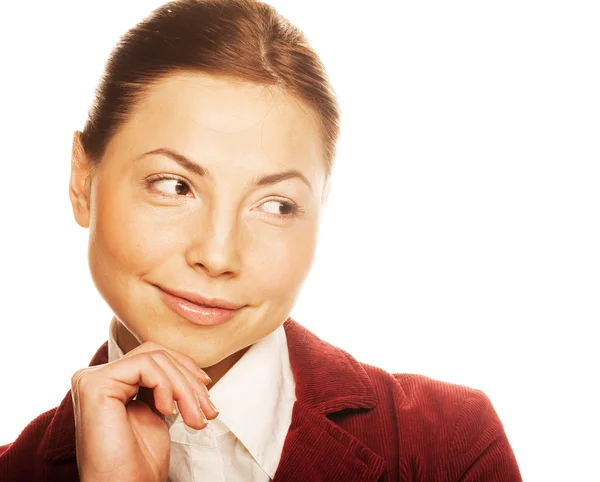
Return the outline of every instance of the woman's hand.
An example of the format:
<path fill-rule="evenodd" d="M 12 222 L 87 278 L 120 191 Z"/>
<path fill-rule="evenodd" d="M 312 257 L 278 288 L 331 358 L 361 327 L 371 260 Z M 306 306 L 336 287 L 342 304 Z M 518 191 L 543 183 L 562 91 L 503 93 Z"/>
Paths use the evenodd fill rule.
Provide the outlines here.
<path fill-rule="evenodd" d="M 196 429 L 206 428 L 207 419 L 214 419 L 218 413 L 208 398 L 207 384 L 210 380 L 191 358 L 155 343 L 145 342 L 120 359 L 110 363 L 77 371 L 71 379 L 75 420 L 77 461 L 80 478 L 83 482 L 127 481 L 162 482 L 167 481 L 170 456 L 170 436 L 163 417 L 174 414 L 175 399 L 185 424 Z M 139 399 L 145 391 L 147 404 Z M 136 400 L 130 401 L 140 391 Z"/>

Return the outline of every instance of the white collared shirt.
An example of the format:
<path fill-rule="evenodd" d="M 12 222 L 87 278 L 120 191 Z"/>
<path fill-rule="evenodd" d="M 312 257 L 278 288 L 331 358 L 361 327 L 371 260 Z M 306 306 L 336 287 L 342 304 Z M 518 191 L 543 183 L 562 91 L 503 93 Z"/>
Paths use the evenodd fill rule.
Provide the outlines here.
<path fill-rule="evenodd" d="M 171 435 L 171 452 L 169 478 L 171 482 L 205 481 L 210 482 L 266 482 L 272 480 L 280 460 L 283 446 L 291 422 L 292 410 L 295 399 L 295 384 L 290 364 L 285 329 L 281 327 L 252 346 L 243 356 L 210 390 L 211 400 L 221 413 L 202 430 L 195 430 L 185 425 L 180 414 L 165 418 Z M 114 317 L 109 330 L 108 354 L 110 362 L 118 359 L 124 355 L 116 342 L 115 330 L 117 321 Z"/>

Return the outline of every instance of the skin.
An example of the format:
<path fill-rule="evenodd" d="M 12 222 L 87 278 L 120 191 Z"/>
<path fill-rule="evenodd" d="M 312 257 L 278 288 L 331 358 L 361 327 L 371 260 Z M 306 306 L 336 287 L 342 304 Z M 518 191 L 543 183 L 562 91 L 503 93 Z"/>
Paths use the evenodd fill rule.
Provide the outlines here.
<path fill-rule="evenodd" d="M 79 131 L 74 136 L 70 196 L 76 222 L 89 229 L 89 264 L 95 285 L 118 320 L 117 342 L 126 354 L 146 342 L 159 344 L 191 358 L 216 383 L 239 359 L 248 348 L 275 330 L 287 319 L 314 259 L 327 176 L 317 115 L 301 101 L 279 89 L 200 74 L 176 74 L 152 86 L 107 147 L 105 154 L 94 169 L 81 147 Z M 234 318 L 219 326 L 198 326 L 182 318 L 163 303 L 157 286 L 219 298 L 245 305 Z M 168 149 L 185 156 L 206 171 L 204 175 L 192 172 L 165 154 L 142 155 L 157 149 Z M 291 170 L 299 172 L 307 182 L 295 177 L 259 187 L 253 182 L 259 177 Z M 157 179 L 158 174 L 176 179 Z"/>

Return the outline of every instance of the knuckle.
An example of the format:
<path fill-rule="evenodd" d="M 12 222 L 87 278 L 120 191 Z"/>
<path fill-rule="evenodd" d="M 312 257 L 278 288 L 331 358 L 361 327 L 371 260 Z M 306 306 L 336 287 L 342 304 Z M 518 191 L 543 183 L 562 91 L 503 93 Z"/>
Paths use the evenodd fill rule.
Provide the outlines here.
<path fill-rule="evenodd" d="M 147 349 L 149 349 L 153 351 L 159 350 L 162 348 L 158 343 L 151 341 L 146 341 L 140 345 Z"/>
<path fill-rule="evenodd" d="M 149 353 L 150 356 L 154 358 L 161 358 L 165 359 L 172 360 L 172 357 L 166 350 L 162 349 L 158 349 Z"/>
<path fill-rule="evenodd" d="M 72 375 L 71 380 L 71 385 L 72 389 L 77 390 L 79 390 L 83 384 L 85 379 L 90 377 L 86 377 L 90 372 L 89 368 L 83 368 L 78 370 Z"/>

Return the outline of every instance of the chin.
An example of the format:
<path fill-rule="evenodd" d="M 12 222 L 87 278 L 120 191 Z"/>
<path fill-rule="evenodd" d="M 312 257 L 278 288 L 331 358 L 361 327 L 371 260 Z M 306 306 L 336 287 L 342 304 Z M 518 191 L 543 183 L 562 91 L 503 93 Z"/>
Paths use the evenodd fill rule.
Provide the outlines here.
<path fill-rule="evenodd" d="M 233 361 L 232 358 L 240 358 L 246 351 L 248 347 L 247 347 L 240 350 L 225 354 L 221 353 L 217 353 L 205 354 L 203 355 L 196 352 L 183 351 L 181 352 L 193 359 L 200 368 L 204 369 L 214 367 L 220 364 L 229 360 Z"/>

